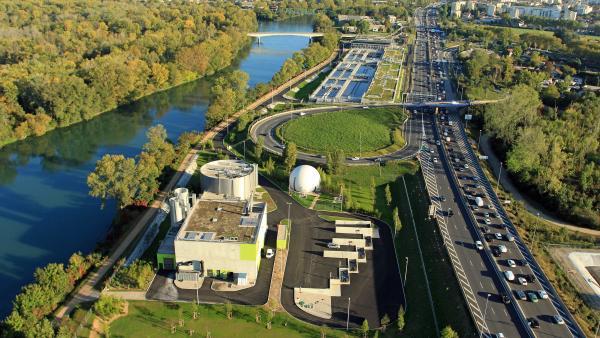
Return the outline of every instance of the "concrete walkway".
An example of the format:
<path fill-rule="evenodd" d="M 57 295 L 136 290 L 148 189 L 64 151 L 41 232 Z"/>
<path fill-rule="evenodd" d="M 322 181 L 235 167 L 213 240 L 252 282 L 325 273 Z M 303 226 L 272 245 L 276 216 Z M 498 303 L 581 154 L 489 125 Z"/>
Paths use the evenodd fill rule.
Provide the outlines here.
<path fill-rule="evenodd" d="M 539 217 L 552 224 L 557 226 L 566 228 L 570 230 L 596 236 L 600 236 L 600 231 L 592 229 L 580 227 L 565 222 L 549 214 L 542 205 L 521 193 L 515 184 L 514 184 L 509 175 L 503 170 L 500 182 L 504 190 L 508 192 L 513 196 L 515 200 L 522 202 L 527 210 L 534 215 L 539 214 Z M 493 151 L 490 137 L 487 135 L 481 135 L 481 151 L 484 155 L 489 156 L 487 160 L 495 177 L 497 178 L 500 166 L 499 159 Z"/>

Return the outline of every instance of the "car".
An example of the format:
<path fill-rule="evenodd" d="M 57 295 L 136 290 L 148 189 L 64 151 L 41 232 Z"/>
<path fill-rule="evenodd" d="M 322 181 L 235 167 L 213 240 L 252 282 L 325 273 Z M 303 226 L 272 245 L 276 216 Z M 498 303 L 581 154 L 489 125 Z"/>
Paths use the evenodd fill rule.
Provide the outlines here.
<path fill-rule="evenodd" d="M 469 165 L 465 163 L 464 166 L 465 169 L 468 169 L 469 167 Z"/>
<path fill-rule="evenodd" d="M 369 106 L 364 106 L 361 108 L 365 109 L 369 109 Z"/>
<path fill-rule="evenodd" d="M 351 160 L 356 161 L 360 160 L 360 158 L 355 156 L 356 157 L 351 157 Z"/>
<path fill-rule="evenodd" d="M 437 144 L 438 146 L 442 144 L 440 142 L 438 139 L 436 142 L 436 146 Z"/>
<path fill-rule="evenodd" d="M 491 220 L 489 218 L 485 218 L 484 220 L 485 224 L 490 225 L 491 224 Z"/>
<path fill-rule="evenodd" d="M 493 241 L 493 236 L 490 234 L 486 234 L 485 233 L 484 238 L 488 243 Z M 495 246 L 492 250 L 493 254 L 494 253 L 497 251 L 498 251 L 498 255 L 497 255 L 498 257 L 500 253 L 499 251 Z"/>
<path fill-rule="evenodd" d="M 447 213 L 448 217 L 450 217 L 454 215 L 453 210 L 450 208 L 449 207 Z"/>
<path fill-rule="evenodd" d="M 544 299 L 548 299 L 549 297 L 546 291 L 544 290 L 538 290 L 537 292 L 539 296 L 539 298 Z"/>
<path fill-rule="evenodd" d="M 507 249 L 506 246 L 502 245 L 499 245 L 498 248 L 500 251 L 500 252 L 505 253 L 507 253 Z"/>
<path fill-rule="evenodd" d="M 275 253 L 274 254 L 274 250 L 269 248 L 269 249 L 266 250 L 266 252 L 265 257 L 269 259 L 273 257 L 274 257 Z"/>
<path fill-rule="evenodd" d="M 506 234 L 506 239 L 510 242 L 514 242 L 515 240 L 514 236 L 510 234 Z"/>
<path fill-rule="evenodd" d="M 529 264 L 527 260 L 523 259 L 519 260 L 516 260 L 517 264 L 521 266 L 528 266 Z"/>
<path fill-rule="evenodd" d="M 301 116 L 305 116 L 306 114 L 306 112 L 300 112 L 299 115 Z"/>
<path fill-rule="evenodd" d="M 490 229 L 489 228 L 485 226 L 481 226 L 480 229 L 482 233 L 486 234 L 490 232 Z"/>
<path fill-rule="evenodd" d="M 478 206 L 476 205 L 472 205 L 472 210 L 475 211 L 479 210 Z"/>
<path fill-rule="evenodd" d="M 527 296 L 526 295 L 523 291 L 520 290 L 516 290 L 515 293 L 517 298 L 521 300 L 527 300 Z"/>
<path fill-rule="evenodd" d="M 374 161 L 375 162 L 382 162 L 383 161 L 382 158 L 378 157 L 379 158 L 375 158 Z"/>
<path fill-rule="evenodd" d="M 509 281 L 513 281 L 515 277 L 513 272 L 509 270 L 505 271 L 504 270 L 504 275 L 508 282 Z"/>
<path fill-rule="evenodd" d="M 492 251 L 492 253 L 495 257 L 499 257 L 501 256 L 501 252 L 500 251 L 497 247 L 493 247 L 491 251 Z M 486 239 L 487 241 L 487 238 Z"/>
<path fill-rule="evenodd" d="M 517 279 L 520 284 L 526 286 L 528 284 L 526 279 L 523 277 L 518 277 Z"/>
<path fill-rule="evenodd" d="M 446 197 L 442 195 L 441 196 L 440 194 L 439 199 L 441 202 L 445 202 L 446 201 Z"/>
<path fill-rule="evenodd" d="M 435 152 L 433 151 L 435 150 L 431 149 L 428 151 L 432 154 Z"/>
<path fill-rule="evenodd" d="M 538 320 L 534 318 L 529 318 L 528 320 L 527 318 L 528 325 L 532 328 L 539 328 L 540 326 L 540 325 Z"/>
<path fill-rule="evenodd" d="M 533 292 L 529 291 L 528 293 L 527 291 L 527 296 L 529 300 L 530 301 L 534 303 L 538 302 L 538 298 L 535 292 Z"/>
<path fill-rule="evenodd" d="M 511 302 L 510 298 L 509 296 L 505 294 L 501 294 L 501 296 L 503 303 L 508 304 Z"/>
<path fill-rule="evenodd" d="M 329 249 L 339 249 L 340 247 L 340 245 L 336 243 L 330 242 L 326 244 Z"/>
<path fill-rule="evenodd" d="M 488 212 L 484 212 L 483 214 L 484 218 L 489 218 L 490 216 Z"/>
<path fill-rule="evenodd" d="M 432 163 L 438 163 L 438 161 L 437 157 L 433 157 L 432 161 L 434 162 Z"/>
<path fill-rule="evenodd" d="M 510 267 L 516 267 L 516 264 L 514 260 L 510 259 L 507 260 L 507 265 Z"/>
<path fill-rule="evenodd" d="M 561 324 L 561 325 L 565 323 L 563 318 L 559 315 L 554 315 L 553 318 L 553 322 L 557 324 Z"/>
<path fill-rule="evenodd" d="M 494 208 L 494 206 L 490 204 L 488 204 L 487 207 L 488 209 L 493 210 Z"/>
<path fill-rule="evenodd" d="M 495 233 L 494 235 L 497 240 L 501 240 L 502 238 L 502 234 L 498 233 Z"/>
<path fill-rule="evenodd" d="M 505 338 L 505 335 L 504 334 L 500 332 L 501 333 L 498 333 L 492 334 L 492 337 L 495 338 Z"/>
<path fill-rule="evenodd" d="M 475 245 L 478 250 L 482 250 L 484 249 L 483 245 L 481 241 L 477 241 L 476 240 Z"/>
<path fill-rule="evenodd" d="M 526 280 L 530 283 L 532 283 L 536 281 L 536 279 L 534 275 L 530 274 L 526 275 L 525 276 Z"/>

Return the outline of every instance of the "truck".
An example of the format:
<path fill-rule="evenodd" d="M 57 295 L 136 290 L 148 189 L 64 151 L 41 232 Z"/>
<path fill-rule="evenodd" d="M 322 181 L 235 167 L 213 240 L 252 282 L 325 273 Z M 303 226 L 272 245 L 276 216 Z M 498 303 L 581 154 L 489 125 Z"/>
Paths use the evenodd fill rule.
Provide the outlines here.
<path fill-rule="evenodd" d="M 476 197 L 475 200 L 476 205 L 479 207 L 483 207 L 484 203 L 483 204 L 483 199 L 480 197 Z"/>

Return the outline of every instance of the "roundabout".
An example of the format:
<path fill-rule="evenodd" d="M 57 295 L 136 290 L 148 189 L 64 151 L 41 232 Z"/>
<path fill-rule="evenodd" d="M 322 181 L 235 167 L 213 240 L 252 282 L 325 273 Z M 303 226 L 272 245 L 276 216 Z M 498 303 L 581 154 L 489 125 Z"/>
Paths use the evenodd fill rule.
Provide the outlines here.
<path fill-rule="evenodd" d="M 255 144 L 259 137 L 264 137 L 264 149 L 272 154 L 282 155 L 286 142 L 294 142 L 298 147 L 298 159 L 305 161 L 322 164 L 326 162 L 326 154 L 342 149 L 347 157 L 347 164 L 371 164 L 382 161 L 406 159 L 415 156 L 419 150 L 420 142 L 420 135 L 423 128 L 423 113 L 413 112 L 402 113 L 398 105 L 380 106 L 369 108 L 353 105 L 351 106 L 331 106 L 301 109 L 288 111 L 265 117 L 254 123 L 249 132 L 251 139 Z"/>

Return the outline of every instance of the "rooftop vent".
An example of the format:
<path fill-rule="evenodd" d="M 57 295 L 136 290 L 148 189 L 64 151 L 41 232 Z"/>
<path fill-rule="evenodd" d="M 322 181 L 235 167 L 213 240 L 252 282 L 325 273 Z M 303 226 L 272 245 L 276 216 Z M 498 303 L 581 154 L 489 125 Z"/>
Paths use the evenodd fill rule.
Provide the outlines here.
<path fill-rule="evenodd" d="M 220 206 L 216 208 L 216 211 L 222 211 L 223 209 L 224 208 Z"/>
<path fill-rule="evenodd" d="M 215 223 L 216 222 L 219 220 L 215 217 L 213 217 L 212 219 L 211 217 L 211 222 Z"/>

